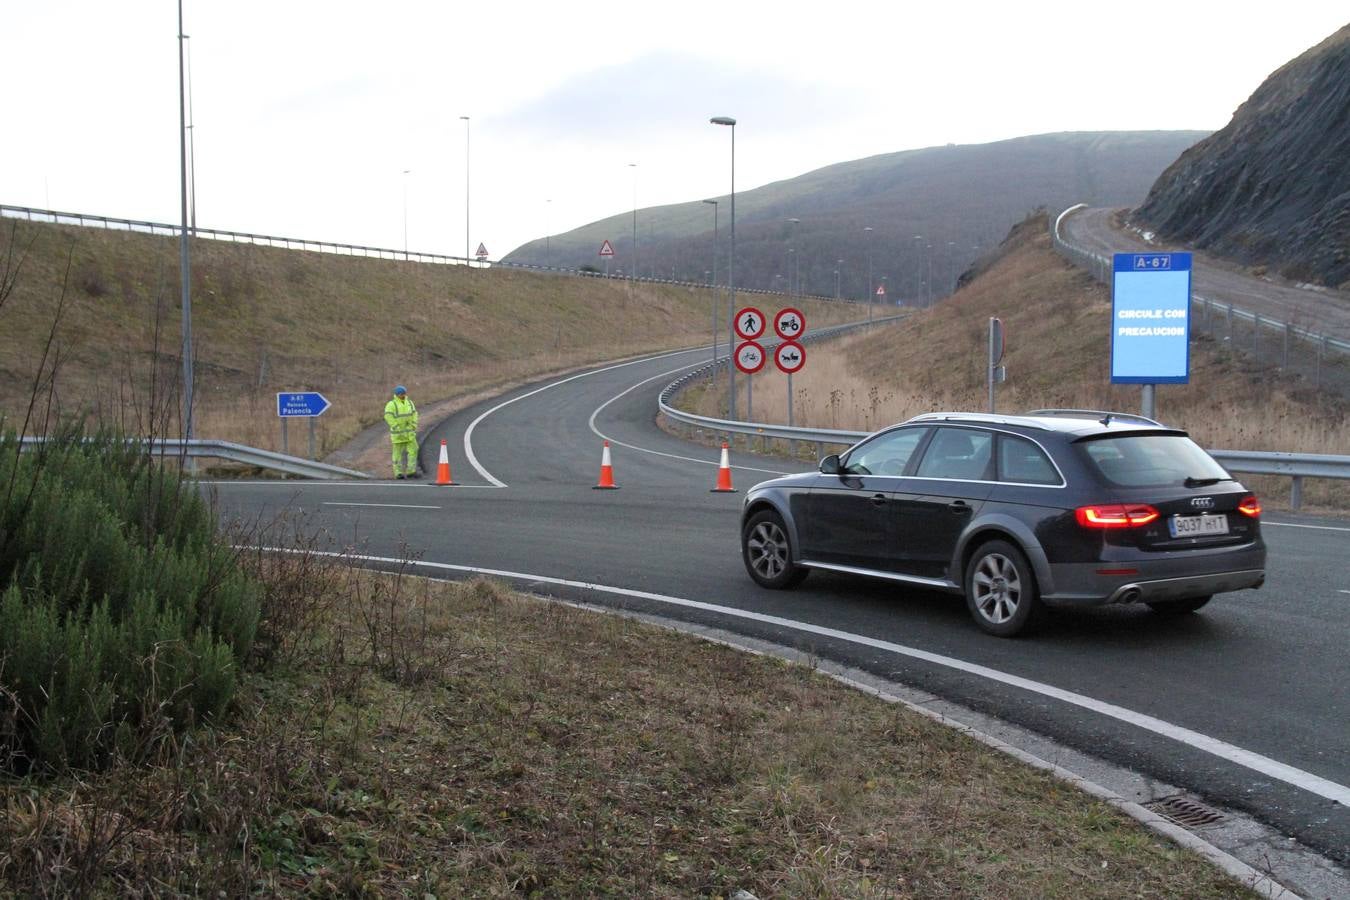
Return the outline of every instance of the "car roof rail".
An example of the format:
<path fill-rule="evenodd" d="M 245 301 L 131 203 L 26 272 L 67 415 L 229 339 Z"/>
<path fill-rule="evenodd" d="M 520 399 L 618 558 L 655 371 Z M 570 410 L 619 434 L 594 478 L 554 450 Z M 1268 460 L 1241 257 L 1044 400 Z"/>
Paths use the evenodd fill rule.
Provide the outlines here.
<path fill-rule="evenodd" d="M 928 412 L 913 417 L 906 422 L 932 422 L 943 421 L 957 423 L 1014 424 L 1019 426 L 1047 430 L 1044 424 L 1036 422 L 1021 414 L 983 413 L 961 412 Z"/>
<path fill-rule="evenodd" d="M 1087 409 L 1067 409 L 1055 408 L 1034 410 L 1023 414 L 1030 417 L 1061 417 L 1092 418 L 1097 419 L 1102 425 L 1108 425 L 1112 421 L 1151 425 L 1161 427 L 1167 427 L 1153 419 L 1140 415 L 1108 411 Z"/>

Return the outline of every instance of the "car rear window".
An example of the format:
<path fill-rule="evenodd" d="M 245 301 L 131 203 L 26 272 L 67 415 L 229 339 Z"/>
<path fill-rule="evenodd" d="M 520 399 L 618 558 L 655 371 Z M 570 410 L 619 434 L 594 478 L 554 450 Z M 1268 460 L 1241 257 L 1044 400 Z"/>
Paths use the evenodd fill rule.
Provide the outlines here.
<path fill-rule="evenodd" d="M 1202 449 L 1187 437 L 1179 435 L 1148 434 L 1115 436 L 1090 439 L 1077 443 L 1097 472 L 1110 484 L 1125 487 L 1181 486 L 1188 479 L 1228 479 L 1228 473 Z"/>

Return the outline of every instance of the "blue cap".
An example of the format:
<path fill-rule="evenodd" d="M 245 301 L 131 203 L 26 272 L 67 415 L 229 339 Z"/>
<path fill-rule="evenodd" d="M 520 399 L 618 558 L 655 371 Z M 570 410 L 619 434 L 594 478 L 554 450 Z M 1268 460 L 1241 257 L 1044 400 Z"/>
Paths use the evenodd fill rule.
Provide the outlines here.
<path fill-rule="evenodd" d="M 407 390 L 405 386 L 401 385 L 397 385 L 394 389 L 394 394 L 399 395 L 406 394 Z"/>

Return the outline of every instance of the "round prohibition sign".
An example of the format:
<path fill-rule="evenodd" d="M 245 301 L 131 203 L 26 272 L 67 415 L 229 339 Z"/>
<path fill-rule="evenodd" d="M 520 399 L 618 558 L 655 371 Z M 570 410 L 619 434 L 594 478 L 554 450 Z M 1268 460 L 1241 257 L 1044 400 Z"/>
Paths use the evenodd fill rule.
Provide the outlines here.
<path fill-rule="evenodd" d="M 737 346 L 734 355 L 735 364 L 738 370 L 747 375 L 755 374 L 763 368 L 766 362 L 766 354 L 762 346 L 753 340 L 747 340 Z"/>
<path fill-rule="evenodd" d="M 806 357 L 804 347 L 795 341 L 788 340 L 778 345 L 774 352 L 774 362 L 778 369 L 786 374 L 794 374 L 804 366 Z"/>
<path fill-rule="evenodd" d="M 746 307 L 737 311 L 734 322 L 735 333 L 744 340 L 752 341 L 761 336 L 765 330 L 767 321 L 763 312 L 753 307 Z"/>
<path fill-rule="evenodd" d="M 793 341 L 799 340 L 806 330 L 806 325 L 804 315 L 800 310 L 793 308 L 784 308 L 775 315 L 774 322 L 775 333 L 784 340 Z"/>

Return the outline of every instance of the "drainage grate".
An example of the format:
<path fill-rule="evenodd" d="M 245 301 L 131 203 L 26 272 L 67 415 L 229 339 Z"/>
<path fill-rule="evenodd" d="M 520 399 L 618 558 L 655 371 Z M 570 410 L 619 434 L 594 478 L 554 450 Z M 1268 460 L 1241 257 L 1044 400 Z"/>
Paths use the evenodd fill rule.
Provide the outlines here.
<path fill-rule="evenodd" d="M 1209 826 L 1222 822 L 1225 817 L 1220 813 L 1200 803 L 1181 796 L 1173 796 L 1144 804 L 1145 807 L 1173 822 L 1184 827 L 1193 828 Z"/>

